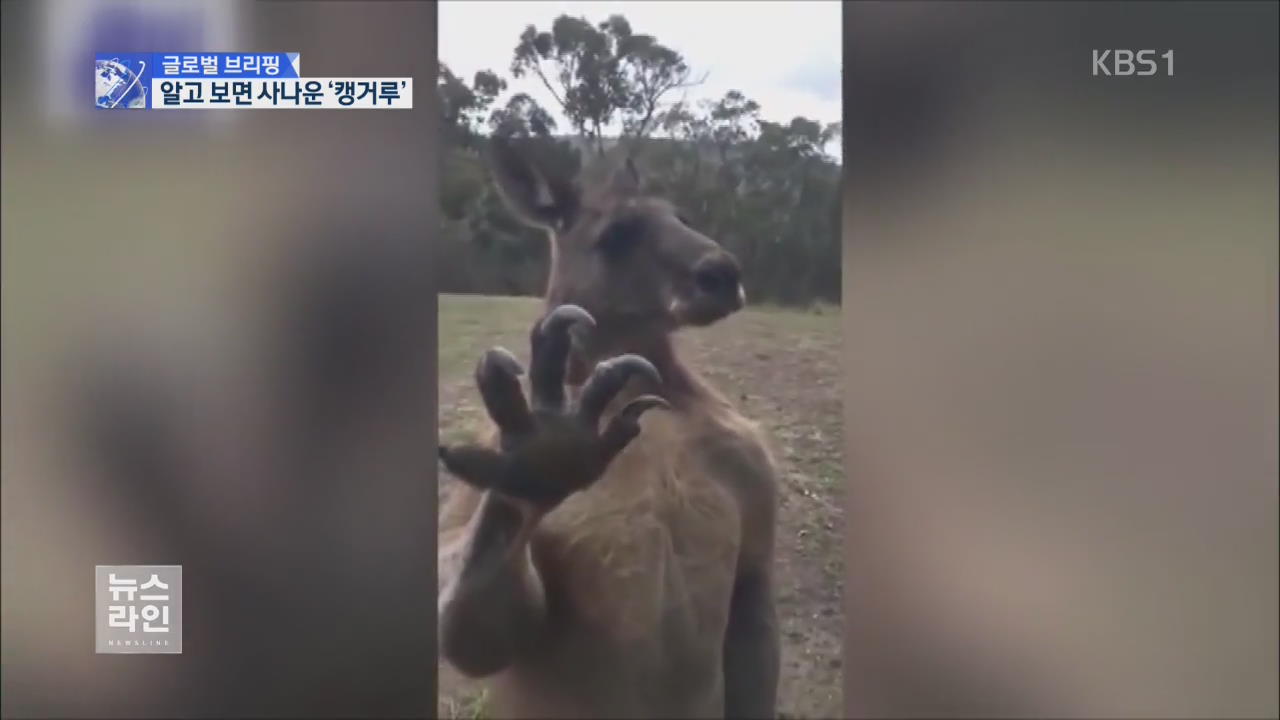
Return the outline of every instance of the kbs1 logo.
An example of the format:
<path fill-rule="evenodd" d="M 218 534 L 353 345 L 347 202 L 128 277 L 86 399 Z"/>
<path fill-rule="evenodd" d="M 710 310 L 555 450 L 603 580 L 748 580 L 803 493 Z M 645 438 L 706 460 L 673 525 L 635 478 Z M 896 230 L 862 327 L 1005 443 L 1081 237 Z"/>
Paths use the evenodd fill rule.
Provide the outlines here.
<path fill-rule="evenodd" d="M 163 565 L 143 566 L 95 566 L 95 614 L 96 652 L 100 654 L 182 654 L 182 566 Z"/>
<path fill-rule="evenodd" d="M 1162 59 L 1166 75 L 1171 77 L 1174 73 L 1174 52 L 1171 48 L 1158 56 L 1156 50 L 1146 49 L 1142 50 L 1112 49 L 1100 50 L 1094 49 L 1092 53 L 1092 76 L 1153 76 L 1161 71 L 1161 63 L 1156 61 Z"/>

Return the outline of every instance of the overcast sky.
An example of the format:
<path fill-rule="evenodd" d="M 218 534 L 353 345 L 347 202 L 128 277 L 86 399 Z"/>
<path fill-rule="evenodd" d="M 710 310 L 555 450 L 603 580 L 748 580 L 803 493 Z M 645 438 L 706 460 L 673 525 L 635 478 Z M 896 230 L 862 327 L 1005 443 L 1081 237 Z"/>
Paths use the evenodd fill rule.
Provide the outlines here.
<path fill-rule="evenodd" d="M 760 103 L 762 118 L 785 123 L 798 114 L 827 124 L 841 121 L 841 3 L 834 0 L 811 2 L 786 1 L 778 2 L 594 2 L 481 2 L 449 0 L 439 3 L 439 58 L 468 83 L 476 70 L 491 69 L 509 81 L 507 95 L 525 91 L 554 114 L 562 129 L 569 127 L 540 81 L 528 77 L 517 80 L 509 74 L 512 52 L 525 25 L 532 24 L 545 31 L 559 14 L 581 16 L 596 24 L 614 13 L 625 15 L 635 32 L 649 34 L 683 55 L 697 77 L 710 73 L 705 84 L 686 90 L 688 100 L 717 99 L 733 88 Z M 838 143 L 833 143 L 826 151 L 839 157 Z"/>

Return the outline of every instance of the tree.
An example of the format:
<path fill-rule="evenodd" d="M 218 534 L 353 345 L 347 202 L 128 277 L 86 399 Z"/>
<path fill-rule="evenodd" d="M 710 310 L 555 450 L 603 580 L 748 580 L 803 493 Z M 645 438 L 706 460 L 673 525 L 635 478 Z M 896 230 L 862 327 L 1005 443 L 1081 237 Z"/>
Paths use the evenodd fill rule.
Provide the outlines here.
<path fill-rule="evenodd" d="M 478 131 L 483 125 L 487 111 L 494 101 L 507 87 L 506 81 L 491 71 L 483 70 L 476 73 L 471 87 L 451 72 L 447 64 L 439 63 L 437 91 L 442 107 L 442 128 L 447 140 L 457 145 L 470 148 L 474 146 Z"/>
<path fill-rule="evenodd" d="M 543 234 L 516 221 L 506 210 L 487 177 L 480 154 L 491 135 L 514 137 L 571 173 L 583 164 L 574 140 L 585 140 L 587 154 L 604 153 L 608 137 L 615 135 L 643 154 L 651 190 L 677 201 L 686 220 L 733 252 L 741 262 L 744 281 L 754 299 L 790 304 L 840 300 L 840 168 L 826 151 L 840 137 L 841 127 L 798 116 L 784 123 L 764 120 L 760 104 L 736 89 L 715 100 L 671 101 L 673 91 L 691 84 L 690 69 L 684 58 L 651 36 L 635 34 L 626 19 L 616 15 L 597 25 L 562 14 L 545 33 L 530 25 L 521 35 L 513 56 L 513 74 L 539 78 L 568 120 L 570 136 L 557 135 L 556 119 L 530 96 L 519 92 L 502 101 L 506 80 L 488 71 L 477 73 L 469 85 L 441 65 L 444 155 L 439 193 L 443 214 L 437 253 L 441 288 L 447 292 L 539 294 L 545 281 L 550 254 Z"/>
<path fill-rule="evenodd" d="M 730 90 L 718 101 L 709 104 L 706 112 L 711 124 L 713 137 L 718 147 L 722 148 L 722 158 L 724 154 L 723 149 L 737 143 L 743 142 L 756 135 L 759 130 L 759 104 L 747 98 L 739 90 Z"/>
<path fill-rule="evenodd" d="M 494 110 L 489 119 L 489 126 L 495 135 L 510 137 L 529 138 L 537 137 L 551 138 L 556 128 L 556 123 L 553 117 L 531 97 L 523 92 L 511 97 L 504 107 Z"/>
<path fill-rule="evenodd" d="M 555 100 L 576 131 L 589 141 L 599 155 L 605 152 L 604 135 L 616 119 L 620 121 L 622 138 L 632 140 L 647 138 L 659 123 L 664 98 L 673 91 L 696 83 L 690 80 L 691 71 L 681 54 L 661 44 L 651 35 L 635 34 L 625 17 L 616 14 L 595 26 L 583 18 L 561 15 L 553 21 L 550 31 L 540 31 L 533 25 L 526 26 L 514 50 L 511 71 L 516 78 L 531 74 L 538 78 Z"/>

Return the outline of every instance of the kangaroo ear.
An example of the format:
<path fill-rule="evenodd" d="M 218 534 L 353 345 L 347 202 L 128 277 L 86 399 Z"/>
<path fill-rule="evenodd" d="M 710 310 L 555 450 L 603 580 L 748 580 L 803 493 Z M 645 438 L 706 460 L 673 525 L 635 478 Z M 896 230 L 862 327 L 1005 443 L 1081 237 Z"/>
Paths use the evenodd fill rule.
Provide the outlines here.
<path fill-rule="evenodd" d="M 563 230 L 571 224 L 578 207 L 578 191 L 572 178 L 559 175 L 539 161 L 533 147 L 512 139 L 493 137 L 489 141 L 488 164 L 496 186 L 505 203 L 526 223 L 555 230 Z"/>

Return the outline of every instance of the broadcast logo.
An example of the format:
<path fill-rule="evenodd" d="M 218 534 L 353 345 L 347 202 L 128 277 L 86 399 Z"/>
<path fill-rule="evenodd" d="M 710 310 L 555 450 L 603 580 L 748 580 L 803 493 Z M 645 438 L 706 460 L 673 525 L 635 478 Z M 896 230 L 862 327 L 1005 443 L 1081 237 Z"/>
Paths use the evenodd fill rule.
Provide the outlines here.
<path fill-rule="evenodd" d="M 95 642 L 97 654 L 182 654 L 182 567 L 177 565 L 133 566 L 95 566 Z"/>
<path fill-rule="evenodd" d="M 95 103 L 98 108 L 107 109 L 145 109 L 147 105 L 148 86 L 143 82 L 147 69 L 147 62 L 144 58 L 128 59 L 113 57 L 109 59 L 95 59 Z"/>

